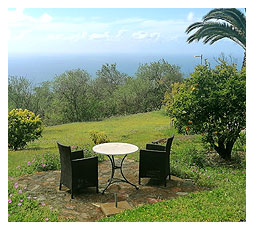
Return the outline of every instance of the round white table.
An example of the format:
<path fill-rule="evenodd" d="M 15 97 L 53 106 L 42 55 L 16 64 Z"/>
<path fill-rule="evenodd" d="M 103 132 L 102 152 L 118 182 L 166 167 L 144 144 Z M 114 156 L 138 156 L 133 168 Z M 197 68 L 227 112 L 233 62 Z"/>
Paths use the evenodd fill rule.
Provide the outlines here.
<path fill-rule="evenodd" d="M 122 170 L 123 162 L 127 155 L 136 152 L 139 148 L 136 146 L 132 144 L 115 142 L 111 142 L 109 143 L 105 143 L 97 145 L 93 147 L 93 151 L 98 154 L 100 154 L 107 155 L 110 160 L 112 168 L 111 179 L 110 177 L 109 182 L 105 189 L 103 190 L 102 194 L 104 194 L 104 193 L 111 184 L 118 182 L 124 182 L 129 184 L 133 186 L 137 189 L 140 189 L 135 185 L 128 181 L 124 175 Z M 120 166 L 116 165 L 114 157 L 114 156 L 118 155 L 124 155 L 124 156 L 121 161 Z M 114 178 L 114 174 L 116 169 L 120 169 L 121 174 L 123 178 L 124 179 Z"/>

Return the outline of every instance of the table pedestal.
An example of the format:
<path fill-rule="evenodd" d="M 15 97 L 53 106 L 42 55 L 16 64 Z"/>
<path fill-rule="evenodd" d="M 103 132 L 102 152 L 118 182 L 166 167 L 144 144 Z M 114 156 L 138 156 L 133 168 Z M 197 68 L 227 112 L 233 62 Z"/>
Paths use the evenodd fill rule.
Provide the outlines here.
<path fill-rule="evenodd" d="M 104 193 L 111 184 L 119 182 L 124 182 L 129 184 L 133 186 L 134 186 L 138 191 L 139 187 L 133 184 L 127 180 L 123 173 L 122 168 L 123 162 L 127 155 L 128 154 L 126 154 L 121 161 L 120 166 L 117 166 L 115 163 L 114 156 L 112 155 L 107 155 L 110 160 L 112 168 L 111 179 L 110 177 L 109 182 L 105 189 L 103 190 L 102 194 L 104 194 Z M 120 169 L 121 174 L 123 178 L 124 179 L 114 178 L 114 174 L 116 169 Z"/>

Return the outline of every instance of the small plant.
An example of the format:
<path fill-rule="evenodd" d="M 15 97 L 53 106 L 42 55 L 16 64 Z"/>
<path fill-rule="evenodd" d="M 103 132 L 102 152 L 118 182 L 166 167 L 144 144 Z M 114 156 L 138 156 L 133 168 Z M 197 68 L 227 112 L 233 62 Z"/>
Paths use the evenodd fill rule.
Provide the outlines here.
<path fill-rule="evenodd" d="M 15 183 L 11 181 L 9 181 L 8 186 L 8 221 L 11 222 L 54 222 L 58 221 L 58 213 L 54 211 L 51 211 L 44 202 L 39 202 L 35 196 L 29 195 L 27 190 L 21 186 L 18 182 Z"/>
<path fill-rule="evenodd" d="M 10 175 L 14 176 L 18 176 L 26 174 L 31 174 L 37 171 L 43 171 L 56 170 L 60 169 L 60 161 L 59 156 L 53 153 L 46 153 L 42 154 L 38 154 L 32 159 L 28 161 L 23 165 L 18 165 L 16 168 L 16 170 L 12 170 L 10 174 Z"/>
<path fill-rule="evenodd" d="M 36 117 L 33 112 L 29 111 L 26 108 L 25 110 L 19 109 L 14 109 L 8 113 L 8 147 L 11 149 L 17 150 L 19 148 L 24 148 L 28 142 L 34 141 L 40 137 L 43 129 L 42 122 L 38 114 Z"/>
<path fill-rule="evenodd" d="M 110 140 L 107 135 L 103 132 L 100 132 L 92 130 L 92 131 L 89 132 L 91 140 L 97 145 L 98 144 L 110 142 Z"/>

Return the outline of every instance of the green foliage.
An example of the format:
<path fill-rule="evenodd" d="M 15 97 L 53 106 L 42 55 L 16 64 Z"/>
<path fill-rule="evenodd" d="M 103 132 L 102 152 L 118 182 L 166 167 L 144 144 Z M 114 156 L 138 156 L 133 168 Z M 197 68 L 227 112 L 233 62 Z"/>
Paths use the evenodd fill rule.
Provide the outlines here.
<path fill-rule="evenodd" d="M 26 109 L 25 110 L 19 109 L 14 109 L 8 113 L 8 147 L 12 149 L 16 150 L 19 148 L 24 148 L 28 142 L 34 141 L 40 137 L 43 129 L 42 122 L 39 116 L 40 115 L 36 116 L 33 112 L 29 111 Z"/>
<path fill-rule="evenodd" d="M 33 196 L 29 194 L 26 190 L 27 189 L 22 187 L 17 183 L 12 182 L 14 181 L 9 181 L 8 186 L 8 221 L 11 222 L 57 222 L 58 220 L 58 212 L 50 210 L 45 204 L 44 202 L 39 202 L 36 197 Z"/>
<path fill-rule="evenodd" d="M 200 65 L 196 67 L 195 72 L 191 74 L 191 78 L 185 80 L 185 84 L 180 86 L 173 99 L 168 100 L 168 111 L 170 116 L 176 118 L 175 124 L 180 132 L 186 131 L 187 132 L 201 133 L 205 142 L 207 143 L 219 153 L 222 158 L 226 159 L 230 159 L 233 146 L 241 131 L 246 125 L 246 73 L 244 68 L 240 71 L 237 70 L 235 65 L 228 65 L 225 61 L 221 60 L 221 64 L 217 65 L 215 69 L 211 69 L 208 64 L 204 65 Z"/>
<path fill-rule="evenodd" d="M 8 76 L 8 108 L 10 112 L 13 109 L 19 108 L 26 109 L 33 111 L 34 111 L 32 101 L 33 87 L 31 82 L 27 79 L 23 77 Z"/>
<path fill-rule="evenodd" d="M 174 65 L 171 65 L 163 59 L 157 62 L 145 63 L 147 64 L 140 65 L 136 73 L 137 79 L 141 79 L 143 82 L 147 82 L 148 86 L 141 96 L 142 96 L 149 99 L 148 101 L 149 107 L 147 108 L 151 109 L 146 111 L 148 111 L 155 110 L 160 108 L 163 100 L 164 95 L 166 91 L 170 92 L 171 90 L 171 85 L 175 82 L 181 82 L 183 79 L 183 77 L 179 67 Z"/>
<path fill-rule="evenodd" d="M 110 142 L 110 140 L 107 135 L 103 132 L 99 132 L 94 130 L 91 130 L 90 132 L 89 130 L 90 138 L 94 143 L 95 145 L 105 143 Z"/>
<path fill-rule="evenodd" d="M 64 116 L 60 117 L 63 119 L 62 122 L 70 122 L 68 121 L 74 122 L 87 120 L 91 120 L 90 111 L 86 108 L 88 108 L 90 103 L 89 96 L 89 92 L 90 76 L 87 72 L 83 70 L 78 69 L 76 70 L 67 71 L 59 76 L 56 76 L 53 84 L 53 88 L 55 96 L 57 100 L 57 105 L 55 105 L 55 109 Z"/>
<path fill-rule="evenodd" d="M 86 70 L 78 69 L 67 71 L 55 77 L 53 81 L 43 82 L 34 88 L 31 82 L 22 77 L 9 77 L 8 93 L 9 109 L 18 108 L 27 109 L 34 112 L 37 116 L 38 113 L 46 126 L 72 122 L 76 122 L 100 120 L 112 116 L 141 113 L 160 109 L 165 91 L 171 91 L 171 83 L 178 81 L 182 81 L 182 74 L 178 66 L 168 64 L 165 60 L 140 65 L 135 76 L 131 77 L 124 73 L 120 72 L 117 68 L 116 64 L 104 64 L 96 73 L 97 78 L 93 79 Z"/>
<path fill-rule="evenodd" d="M 31 174 L 35 172 L 45 171 L 52 170 L 59 170 L 60 168 L 60 162 L 59 155 L 54 153 L 47 152 L 47 153 L 40 154 L 36 154 L 32 159 L 30 159 L 22 164 L 18 165 L 15 170 L 12 170 L 10 175 L 13 176 L 18 176 L 26 174 Z"/>

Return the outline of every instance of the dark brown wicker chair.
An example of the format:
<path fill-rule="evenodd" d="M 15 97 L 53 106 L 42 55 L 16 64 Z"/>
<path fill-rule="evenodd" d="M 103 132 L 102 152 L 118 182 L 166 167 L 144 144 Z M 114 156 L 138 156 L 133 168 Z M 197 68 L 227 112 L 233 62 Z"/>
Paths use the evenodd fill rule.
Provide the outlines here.
<path fill-rule="evenodd" d="M 96 191 L 98 194 L 98 157 L 84 158 L 83 150 L 71 151 L 71 146 L 65 146 L 57 142 L 58 147 L 60 155 L 61 171 L 60 184 L 59 189 L 60 191 L 63 184 L 71 190 L 71 197 L 73 200 L 73 193 L 78 190 L 82 188 L 89 187 L 96 187 Z"/>
<path fill-rule="evenodd" d="M 170 174 L 170 156 L 171 146 L 174 138 L 174 134 L 172 137 L 168 138 L 166 145 L 167 146 L 164 146 L 156 144 L 147 144 L 145 150 L 140 149 L 139 168 L 139 185 L 141 182 L 141 178 L 153 178 L 158 179 L 164 181 L 165 188 L 166 186 L 166 179 L 168 175 L 170 180 L 171 179 Z"/>

